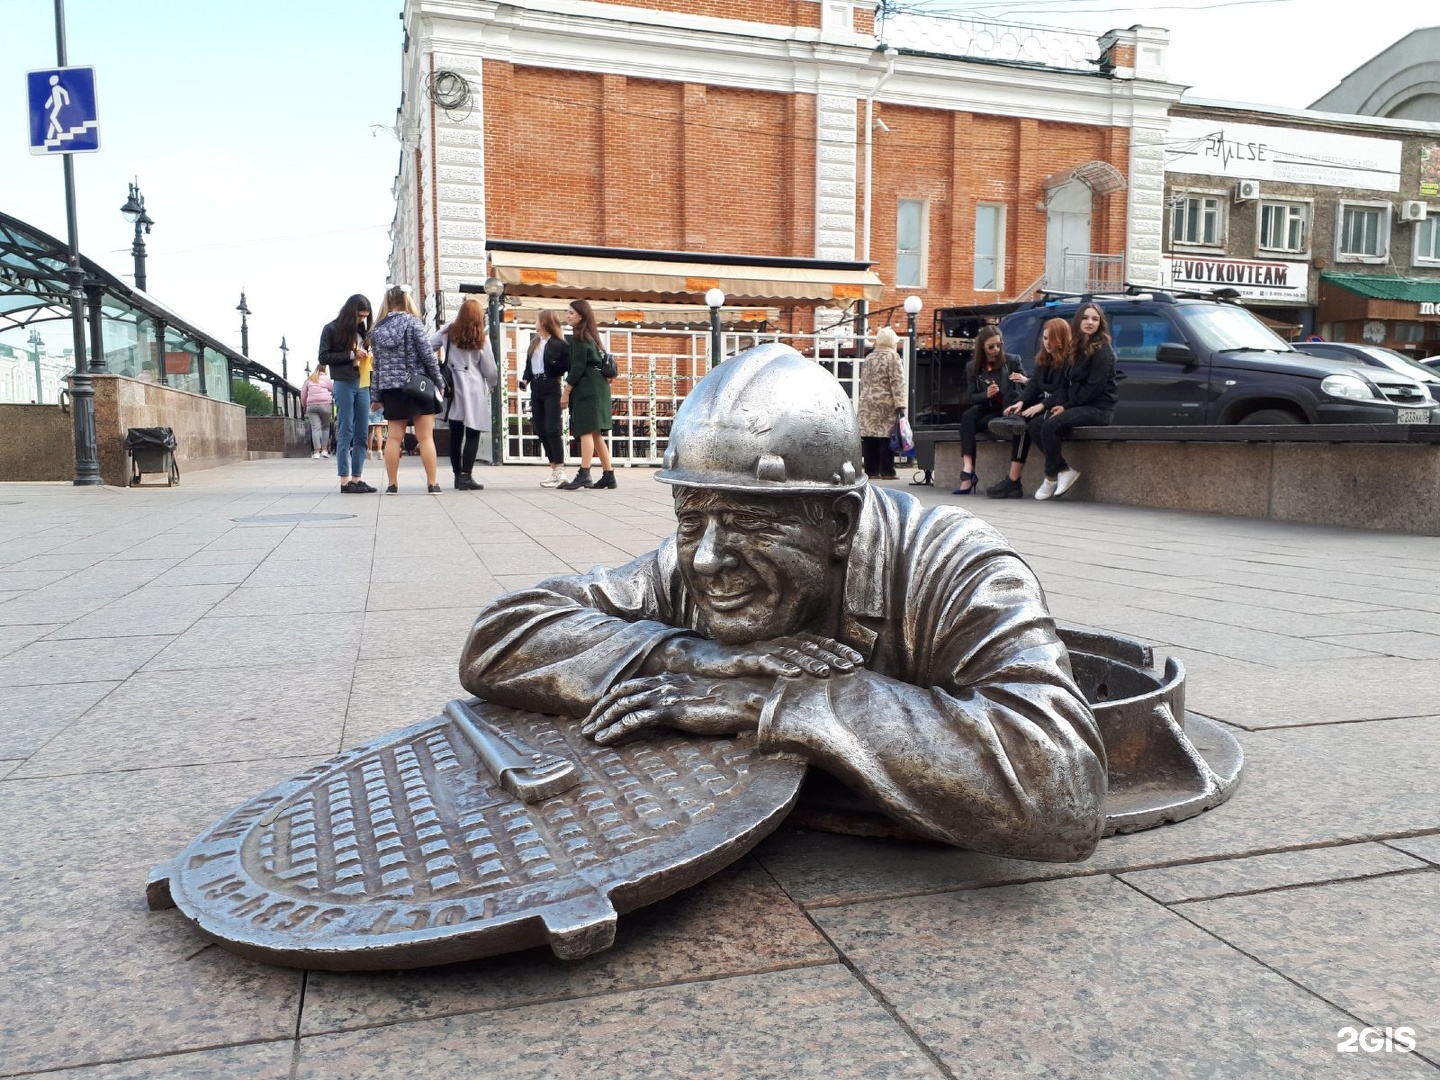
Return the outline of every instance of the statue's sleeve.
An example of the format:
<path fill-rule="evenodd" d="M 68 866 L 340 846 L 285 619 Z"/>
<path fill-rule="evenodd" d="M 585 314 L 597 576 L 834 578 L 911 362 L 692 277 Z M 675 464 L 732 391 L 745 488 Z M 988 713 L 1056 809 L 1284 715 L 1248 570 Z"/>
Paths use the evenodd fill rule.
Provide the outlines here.
<path fill-rule="evenodd" d="M 585 716 L 612 684 L 632 676 L 652 651 L 670 638 L 691 633 L 670 624 L 674 617 L 669 592 L 674 576 L 673 539 L 655 551 L 616 569 L 597 568 L 586 574 L 552 578 L 527 589 L 502 596 L 481 611 L 463 648 L 459 681 L 473 695 L 511 707 L 578 717 Z"/>
<path fill-rule="evenodd" d="M 1076 684 L 1031 570 L 1014 554 L 991 554 L 938 572 L 924 588 L 911 578 L 902 621 L 893 620 L 883 633 L 903 634 L 918 685 L 869 670 L 827 679 L 779 679 L 766 704 L 759 729 L 762 747 L 797 752 L 878 803 L 885 812 L 925 836 L 967 848 L 1010 857 L 1060 861 L 1084 859 L 1091 853 L 1102 832 L 1106 774 L 1104 751 L 1091 712 Z"/>

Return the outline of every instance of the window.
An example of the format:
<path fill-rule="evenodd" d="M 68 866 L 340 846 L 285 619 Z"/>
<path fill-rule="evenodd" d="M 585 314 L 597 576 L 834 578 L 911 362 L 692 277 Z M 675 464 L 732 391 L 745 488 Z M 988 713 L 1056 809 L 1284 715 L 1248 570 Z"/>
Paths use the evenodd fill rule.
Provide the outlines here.
<path fill-rule="evenodd" d="M 1136 361 L 1155 361 L 1159 345 L 1167 343 L 1184 343 L 1183 339 L 1168 319 L 1159 314 L 1115 312 L 1111 313 L 1111 331 L 1114 350 L 1117 360 Z"/>
<path fill-rule="evenodd" d="M 1192 195 L 1179 197 L 1174 203 L 1171 238 L 1173 243 L 1213 246 L 1222 245 L 1223 205 L 1219 196 Z"/>
<path fill-rule="evenodd" d="M 896 276 L 895 281 L 896 287 L 924 287 L 927 261 L 928 204 L 922 200 L 899 199 L 897 205 Z"/>
<path fill-rule="evenodd" d="M 1307 248 L 1308 242 L 1306 225 L 1307 207 L 1301 204 L 1279 203 L 1262 203 L 1260 209 L 1259 248 L 1287 252 L 1304 252 Z"/>
<path fill-rule="evenodd" d="M 1339 226 L 1337 240 L 1337 257 L 1351 261 L 1384 261 L 1388 256 L 1389 204 L 1369 204 L 1341 203 L 1339 209 Z"/>
<path fill-rule="evenodd" d="M 1426 220 L 1415 223 L 1414 248 L 1413 263 L 1420 264 L 1440 263 L 1440 217 L 1430 216 Z"/>
<path fill-rule="evenodd" d="M 1393 330 L 1393 340 L 1402 343 L 1418 343 L 1424 339 L 1424 329 L 1421 323 L 1396 323 Z"/>
<path fill-rule="evenodd" d="M 1000 291 L 1003 287 L 1004 205 L 981 203 L 976 206 L 975 231 L 975 256 L 974 289 L 978 291 Z"/>

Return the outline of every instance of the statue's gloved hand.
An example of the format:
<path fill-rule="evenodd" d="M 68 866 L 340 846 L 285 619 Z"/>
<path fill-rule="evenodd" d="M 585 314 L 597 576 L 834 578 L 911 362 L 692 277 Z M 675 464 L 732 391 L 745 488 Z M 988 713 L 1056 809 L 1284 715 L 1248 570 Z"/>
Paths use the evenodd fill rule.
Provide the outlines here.
<path fill-rule="evenodd" d="M 663 726 L 698 734 L 721 735 L 756 730 L 771 680 L 752 676 L 712 678 L 671 673 L 632 679 L 619 683 L 599 700 L 580 730 L 599 744 L 613 744 L 646 727 Z"/>
<path fill-rule="evenodd" d="M 863 663 L 863 656 L 852 648 L 821 635 L 801 633 L 784 637 L 741 645 L 728 645 L 702 638 L 673 638 L 652 654 L 643 669 L 646 674 L 687 674 L 711 678 L 760 677 L 794 677 L 806 674 L 824 678 L 857 670 Z"/>

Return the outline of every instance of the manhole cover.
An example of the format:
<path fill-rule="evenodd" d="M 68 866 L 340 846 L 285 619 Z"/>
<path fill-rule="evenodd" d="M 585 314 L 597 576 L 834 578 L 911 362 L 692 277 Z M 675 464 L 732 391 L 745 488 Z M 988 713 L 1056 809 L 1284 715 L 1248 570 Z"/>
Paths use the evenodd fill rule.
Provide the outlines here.
<path fill-rule="evenodd" d="M 256 515 L 231 519 L 235 522 L 249 524 L 294 524 L 312 522 L 345 520 L 353 518 L 357 515 L 336 513 L 291 513 L 284 514 Z"/>

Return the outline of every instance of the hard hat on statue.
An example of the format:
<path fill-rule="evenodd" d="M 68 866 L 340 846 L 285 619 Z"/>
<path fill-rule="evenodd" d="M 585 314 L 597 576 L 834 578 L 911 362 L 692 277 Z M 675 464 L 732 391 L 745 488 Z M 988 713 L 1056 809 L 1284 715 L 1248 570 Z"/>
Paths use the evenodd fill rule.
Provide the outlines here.
<path fill-rule="evenodd" d="M 865 483 L 858 424 L 853 406 L 843 387 L 825 368 L 782 343 L 767 343 L 738 354 L 707 374 L 686 397 L 673 422 L 659 480 L 679 486 L 780 495 L 841 493 L 860 489 Z"/>

